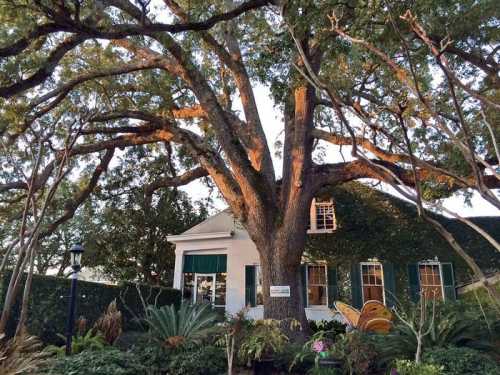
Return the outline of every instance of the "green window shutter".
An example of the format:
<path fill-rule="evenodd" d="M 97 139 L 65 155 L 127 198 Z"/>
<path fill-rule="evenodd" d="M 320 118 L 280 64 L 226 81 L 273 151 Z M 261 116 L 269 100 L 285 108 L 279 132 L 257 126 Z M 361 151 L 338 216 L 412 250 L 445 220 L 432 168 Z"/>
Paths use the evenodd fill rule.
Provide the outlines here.
<path fill-rule="evenodd" d="M 331 309 L 334 305 L 334 301 L 338 300 L 338 288 L 337 277 L 338 279 L 337 271 L 337 267 L 333 266 L 328 266 L 327 270 L 328 288 L 328 304 Z"/>
<path fill-rule="evenodd" d="M 362 298 L 361 279 L 360 263 L 355 263 L 351 265 L 351 286 L 352 300 L 352 304 L 355 308 L 360 309 L 363 304 Z"/>
<path fill-rule="evenodd" d="M 445 301 L 456 301 L 456 294 L 455 283 L 454 272 L 453 268 L 452 263 L 441 263 L 441 268 L 443 280 L 444 296 Z"/>
<path fill-rule="evenodd" d="M 408 264 L 408 274 L 409 286 L 410 298 L 412 302 L 416 303 L 419 301 L 420 295 L 419 269 L 417 262 L 412 264 Z"/>
<path fill-rule="evenodd" d="M 307 290 L 308 292 L 307 285 L 307 265 L 305 264 L 301 264 L 300 268 L 301 278 L 302 296 L 304 307 L 307 307 Z"/>
<path fill-rule="evenodd" d="M 395 282 L 395 278 L 394 265 L 389 262 L 382 262 L 383 271 L 383 275 L 384 289 L 386 306 L 390 308 L 396 306 L 396 301 L 395 288 L 396 290 Z"/>
<path fill-rule="evenodd" d="M 254 307 L 256 306 L 256 265 L 246 265 L 245 268 L 245 306 L 249 306 Z"/>

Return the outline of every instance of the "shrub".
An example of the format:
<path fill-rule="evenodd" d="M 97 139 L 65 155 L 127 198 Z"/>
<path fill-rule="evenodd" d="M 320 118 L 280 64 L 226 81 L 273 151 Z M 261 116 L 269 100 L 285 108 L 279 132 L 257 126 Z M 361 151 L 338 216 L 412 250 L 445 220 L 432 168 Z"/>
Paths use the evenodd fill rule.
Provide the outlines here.
<path fill-rule="evenodd" d="M 429 317 L 425 322 L 423 331 L 429 333 L 423 337 L 422 351 L 424 352 L 438 348 L 444 348 L 448 346 L 463 346 L 488 351 L 494 348 L 490 342 L 491 337 L 483 321 L 464 317 L 457 313 L 457 309 L 447 303 L 436 306 L 435 320 L 433 320 Z M 394 329 L 390 334 L 378 337 L 376 340 L 380 349 L 380 361 L 387 364 L 396 358 L 414 359 L 417 346 L 417 342 L 415 334 L 412 329 L 402 322 L 395 323 Z M 406 318 L 414 327 L 418 327 L 418 313 L 414 310 L 405 314 Z"/>
<path fill-rule="evenodd" d="M 168 364 L 167 373 L 170 375 L 215 375 L 224 374 L 227 368 L 225 352 L 223 348 L 212 346 L 202 346 L 194 350 L 182 351 L 172 356 Z"/>
<path fill-rule="evenodd" d="M 425 362 L 441 366 L 444 368 L 443 374 L 448 375 L 475 374 L 489 375 L 500 374 L 500 366 L 487 355 L 481 353 L 474 349 L 463 347 L 451 347 L 447 348 L 439 348 L 426 352 L 423 357 Z"/>
<path fill-rule="evenodd" d="M 0 335 L 0 374 L 5 375 L 31 374 L 36 372 L 40 366 L 42 366 L 45 361 L 45 353 L 40 352 L 42 344 L 35 336 L 31 336 L 24 333 L 7 341 L 4 335 Z"/>
<path fill-rule="evenodd" d="M 172 305 L 159 308 L 151 306 L 147 308 L 147 316 L 145 320 L 149 327 L 151 333 L 154 338 L 167 348 L 174 349 L 184 348 L 190 345 L 198 344 L 213 330 L 217 315 L 208 304 L 191 305 L 183 301 L 179 309 Z"/>
<path fill-rule="evenodd" d="M 346 332 L 346 325 L 340 322 L 335 320 L 331 320 L 313 321 L 309 321 L 309 326 L 313 334 L 319 331 L 323 331 L 328 332 L 328 337 L 332 339 L 338 335 Z"/>
<path fill-rule="evenodd" d="M 147 374 L 149 369 L 142 364 L 131 352 L 124 352 L 112 347 L 108 347 L 108 349 L 100 351 L 84 351 L 79 354 L 68 357 L 55 357 L 44 369 L 42 374 L 59 375 L 117 375 L 135 375 L 143 373 Z"/>
<path fill-rule="evenodd" d="M 307 373 L 307 371 L 314 366 L 314 356 L 304 355 L 303 354 L 304 351 L 302 343 L 287 342 L 284 346 L 281 351 L 274 355 L 274 365 L 275 369 L 280 371 L 284 373 L 287 373 L 293 370 L 293 373 Z"/>
<path fill-rule="evenodd" d="M 281 330 L 279 321 L 268 319 L 264 320 L 257 320 L 249 333 L 242 341 L 238 355 L 241 360 L 245 362 L 258 361 L 271 358 L 277 353 L 281 352 L 288 341 L 287 335 L 286 337 Z"/>
<path fill-rule="evenodd" d="M 114 346 L 120 349 L 125 351 L 138 346 L 151 346 L 151 341 L 152 341 L 151 337 L 148 332 L 138 331 L 129 331 L 122 333 L 115 342 Z"/>
<path fill-rule="evenodd" d="M 138 291 L 139 289 L 146 304 L 154 304 L 156 299 L 159 306 L 174 304 L 179 305 L 181 298 L 180 291 L 175 289 L 152 287 L 144 285 L 125 284 L 118 286 L 83 281 L 79 281 L 77 290 L 78 296 L 77 312 L 91 322 L 95 322 L 112 300 L 116 300 L 118 309 L 123 313 L 123 330 L 138 329 L 135 317 L 144 317 L 144 304 Z M 29 310 L 29 315 L 27 325 L 28 331 L 38 337 L 46 344 L 63 344 L 57 334 L 65 331 L 66 320 L 68 305 L 68 298 L 71 280 L 52 276 L 34 275 Z M 21 304 L 21 294 L 17 299 L 12 311 L 12 316 L 6 331 L 8 338 L 14 335 Z M 11 273 L 6 271 L 0 281 L 0 305 L 2 305 Z"/>
<path fill-rule="evenodd" d="M 105 340 L 108 344 L 113 345 L 122 332 L 122 313 L 118 310 L 116 300 L 115 298 L 108 306 L 106 310 L 100 318 L 98 319 L 93 328 L 94 331 L 101 333 Z"/>
<path fill-rule="evenodd" d="M 376 370 L 377 358 L 378 354 L 375 347 L 367 334 L 356 331 L 353 332 L 340 335 L 334 344 L 331 353 L 334 358 L 343 361 L 346 372 L 350 374 L 369 374 Z"/>
<path fill-rule="evenodd" d="M 422 364 L 417 364 L 413 361 L 407 360 L 397 360 L 395 363 L 395 367 L 398 375 L 443 375 L 442 368 L 436 365 L 432 364 L 420 363 Z M 391 375 L 393 372 L 391 370 Z"/>
<path fill-rule="evenodd" d="M 71 354 L 76 354 L 80 353 L 84 351 L 96 351 L 104 349 L 107 344 L 103 336 L 99 334 L 95 334 L 91 329 L 87 333 L 83 334 L 78 334 L 73 337 L 72 341 L 71 350 Z M 58 356 L 62 356 L 65 355 L 65 345 L 59 346 L 50 345 L 46 349 L 47 352 L 55 354 Z M 63 341 L 65 340 L 65 336 L 59 335 Z"/>

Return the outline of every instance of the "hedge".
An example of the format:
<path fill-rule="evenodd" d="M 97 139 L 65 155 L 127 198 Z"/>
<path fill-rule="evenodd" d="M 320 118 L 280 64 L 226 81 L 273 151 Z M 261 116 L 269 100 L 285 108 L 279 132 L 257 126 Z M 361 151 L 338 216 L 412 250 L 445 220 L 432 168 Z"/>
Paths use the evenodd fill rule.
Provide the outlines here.
<path fill-rule="evenodd" d="M 70 284 L 72 280 L 51 276 L 34 275 L 33 279 L 29 313 L 27 326 L 29 332 L 41 338 L 44 343 L 53 344 L 62 344 L 62 340 L 57 336 L 58 332 L 64 335 L 68 311 Z M 104 311 L 110 302 L 116 299 L 119 309 L 123 314 L 124 331 L 141 329 L 141 327 L 136 318 L 144 316 L 144 310 L 140 295 L 137 290 L 136 284 L 125 284 L 117 286 L 79 280 L 77 290 L 77 317 L 84 316 L 90 328 Z M 180 291 L 175 289 L 155 287 L 144 285 L 138 285 L 146 305 L 156 304 L 160 306 L 180 303 L 181 297 Z M 6 331 L 8 335 L 13 334 L 16 326 L 20 311 L 22 288 L 17 299 Z M 11 274 L 7 271 L 0 280 L 0 303 L 2 307 Z"/>

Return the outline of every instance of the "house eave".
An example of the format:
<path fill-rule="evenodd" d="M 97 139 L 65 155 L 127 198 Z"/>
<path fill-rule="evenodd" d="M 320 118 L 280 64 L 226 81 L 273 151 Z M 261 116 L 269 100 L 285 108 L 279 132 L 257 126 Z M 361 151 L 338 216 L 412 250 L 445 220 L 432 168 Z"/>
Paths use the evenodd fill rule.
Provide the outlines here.
<path fill-rule="evenodd" d="M 226 232 L 219 232 L 203 233 L 189 234 L 171 235 L 167 236 L 167 241 L 174 243 L 190 241 L 204 240 L 209 239 L 218 239 L 231 238 L 233 234 L 233 231 L 228 231 Z"/>

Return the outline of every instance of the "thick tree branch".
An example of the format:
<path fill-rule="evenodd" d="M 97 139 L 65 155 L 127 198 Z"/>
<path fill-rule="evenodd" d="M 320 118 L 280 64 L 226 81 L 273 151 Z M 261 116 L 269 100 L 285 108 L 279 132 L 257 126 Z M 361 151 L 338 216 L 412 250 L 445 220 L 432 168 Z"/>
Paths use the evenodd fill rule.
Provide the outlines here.
<path fill-rule="evenodd" d="M 247 146 L 250 149 L 249 156 L 253 166 L 257 171 L 262 171 L 266 176 L 269 184 L 273 184 L 275 178 L 272 160 L 258 111 L 253 91 L 249 77 L 242 59 L 241 53 L 236 39 L 232 33 L 232 25 L 228 25 L 226 35 L 227 44 L 229 52 L 207 31 L 199 32 L 202 38 L 210 48 L 229 69 L 232 74 L 239 92 L 247 124 L 246 134 L 247 132 L 249 142 Z M 186 12 L 173 0 L 163 0 L 169 7 L 183 22 L 187 22 L 189 18 Z"/>
<path fill-rule="evenodd" d="M 39 239 L 46 237 L 53 233 L 57 228 L 57 227 L 73 217 L 76 211 L 80 206 L 90 195 L 96 187 L 100 177 L 107 169 L 114 154 L 114 147 L 107 150 L 102 158 L 100 163 L 95 169 L 87 185 L 81 190 L 71 199 L 66 201 L 64 205 L 64 213 L 56 220 L 48 225 L 44 230 L 40 232 Z"/>
<path fill-rule="evenodd" d="M 166 177 L 156 180 L 149 184 L 144 187 L 144 191 L 146 196 L 150 196 L 157 190 L 162 188 L 183 186 L 191 182 L 200 178 L 208 176 L 208 172 L 205 168 L 201 167 L 196 168 L 186 172 L 181 175 L 173 177 Z"/>
<path fill-rule="evenodd" d="M 27 78 L 19 81 L 7 86 L 0 87 L 0 97 L 5 98 L 9 98 L 21 92 L 34 87 L 44 82 L 48 78 L 50 77 L 62 58 L 70 51 L 88 38 L 85 36 L 79 35 L 75 35 L 67 38 L 55 49 L 52 52 L 44 63 L 42 67 L 37 70 L 34 74 Z"/>
<path fill-rule="evenodd" d="M 379 160 L 370 160 L 374 165 L 378 165 L 382 168 L 375 168 L 364 160 L 355 160 L 349 162 L 319 165 L 316 165 L 313 170 L 314 189 L 316 192 L 326 186 L 332 186 L 359 179 L 366 178 L 370 178 L 396 185 L 401 185 L 400 180 L 405 186 L 415 187 L 415 179 L 413 173 L 410 169 L 406 169 L 392 163 Z M 453 178 L 427 170 L 418 168 L 416 172 L 419 181 L 433 182 L 446 185 L 450 192 L 464 188 L 464 186 Z M 496 189 L 500 188 L 500 182 L 492 176 L 486 175 L 484 180 L 486 185 L 491 189 Z M 467 179 L 470 180 L 469 184 L 473 184 L 474 177 L 472 176 Z M 391 172 L 394 176 L 384 170 L 384 168 Z M 400 181 L 398 181 L 393 177 L 396 176 Z"/>

